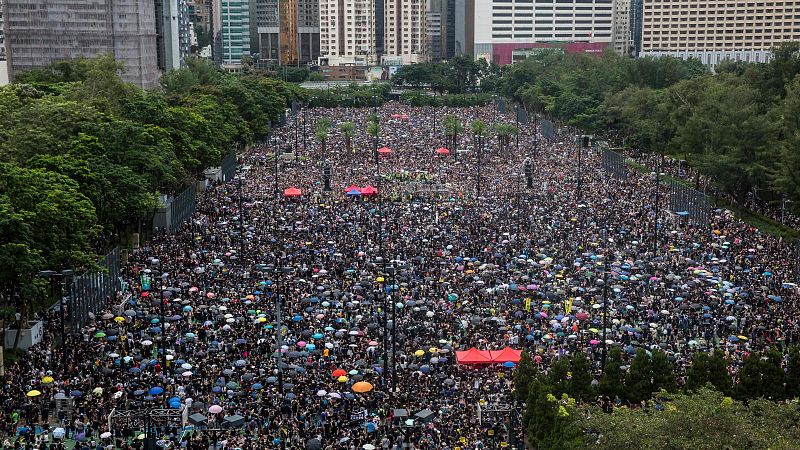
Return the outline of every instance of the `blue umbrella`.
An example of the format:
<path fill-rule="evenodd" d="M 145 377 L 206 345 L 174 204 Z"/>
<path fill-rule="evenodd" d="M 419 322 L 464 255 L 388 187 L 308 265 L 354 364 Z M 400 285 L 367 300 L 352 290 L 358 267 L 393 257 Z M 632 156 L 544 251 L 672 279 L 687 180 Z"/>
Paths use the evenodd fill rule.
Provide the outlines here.
<path fill-rule="evenodd" d="M 315 339 L 320 339 L 324 337 L 324 335 L 320 333 L 315 333 L 312 337 Z"/>
<path fill-rule="evenodd" d="M 135 396 L 140 396 L 144 394 L 146 392 L 143 390 L 137 390 L 132 394 Z"/>
<path fill-rule="evenodd" d="M 152 386 L 148 392 L 148 394 L 153 396 L 162 394 L 164 391 L 165 390 L 161 387 L 157 386 L 153 387 Z"/>
<path fill-rule="evenodd" d="M 511 368 L 515 367 L 515 363 L 511 362 L 512 361 L 508 361 L 503 363 L 503 367 L 510 368 Z"/>
<path fill-rule="evenodd" d="M 81 393 L 83 392 L 78 390 L 74 390 L 70 392 L 70 396 L 75 397 L 81 397 L 83 393 Z"/>
<path fill-rule="evenodd" d="M 193 311 L 193 307 L 189 305 L 187 305 L 183 307 L 183 311 L 185 312 L 189 312 Z"/>
<path fill-rule="evenodd" d="M 212 388 L 212 392 L 214 393 L 218 393 L 222 392 L 222 388 L 219 386 L 215 386 Z"/>
<path fill-rule="evenodd" d="M 259 383 L 256 383 L 252 385 L 251 388 L 255 390 L 259 390 L 263 388 L 263 385 Z"/>
<path fill-rule="evenodd" d="M 129 372 L 132 373 L 137 374 L 135 373 L 139 373 L 142 371 L 137 367 L 133 367 L 129 369 Z"/>

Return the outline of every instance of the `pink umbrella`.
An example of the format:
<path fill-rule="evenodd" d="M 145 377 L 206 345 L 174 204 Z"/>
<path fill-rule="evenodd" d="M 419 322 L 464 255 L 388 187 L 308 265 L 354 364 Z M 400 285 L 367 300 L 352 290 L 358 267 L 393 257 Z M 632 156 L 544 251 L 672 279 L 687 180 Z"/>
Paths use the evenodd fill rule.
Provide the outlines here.
<path fill-rule="evenodd" d="M 207 298 L 212 299 L 215 297 L 215 294 L 211 292 L 210 292 L 206 294 Z"/>
<path fill-rule="evenodd" d="M 543 312 L 541 312 L 539 313 L 541 318 L 548 318 L 548 317 L 547 313 Z"/>
<path fill-rule="evenodd" d="M 371 346 L 377 346 L 379 342 L 372 340 L 368 342 L 368 345 Z"/>
<path fill-rule="evenodd" d="M 296 345 L 301 348 L 306 346 L 308 344 L 304 341 L 298 341 Z"/>
<path fill-rule="evenodd" d="M 589 344 L 592 345 L 597 345 L 601 342 L 599 340 L 593 339 L 589 341 Z"/>
<path fill-rule="evenodd" d="M 211 405 L 213 406 L 209 407 L 208 412 L 212 414 L 219 414 L 224 409 L 219 405 Z"/>
<path fill-rule="evenodd" d="M 195 293 L 193 292 L 198 292 L 198 287 L 193 286 L 189 288 L 189 292 Z"/>
<path fill-rule="evenodd" d="M 576 314 L 576 318 L 579 320 L 586 320 L 589 316 L 587 313 L 583 312 L 579 312 Z"/>

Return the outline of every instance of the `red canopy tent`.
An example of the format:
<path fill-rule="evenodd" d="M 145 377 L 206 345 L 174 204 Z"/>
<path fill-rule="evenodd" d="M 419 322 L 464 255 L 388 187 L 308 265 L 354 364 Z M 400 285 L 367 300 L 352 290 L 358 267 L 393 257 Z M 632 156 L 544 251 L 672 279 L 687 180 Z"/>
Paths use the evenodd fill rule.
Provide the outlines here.
<path fill-rule="evenodd" d="M 479 350 L 473 347 L 466 351 L 456 351 L 456 357 L 458 364 L 489 364 L 493 362 L 491 359 L 489 351 Z"/>
<path fill-rule="evenodd" d="M 362 195 L 369 196 L 376 195 L 378 192 L 376 188 L 370 185 L 360 189 Z"/>
<path fill-rule="evenodd" d="M 361 190 L 358 186 L 354 185 L 351 185 L 343 190 L 346 193 L 352 192 L 351 191 L 355 190 L 360 192 Z"/>
<path fill-rule="evenodd" d="M 377 151 L 379 154 L 386 155 L 391 153 L 392 152 L 391 148 L 386 147 L 382 147 L 377 150 Z"/>
<path fill-rule="evenodd" d="M 450 153 L 449 149 L 442 147 L 439 148 L 434 151 L 438 154 L 442 155 L 446 155 Z"/>
<path fill-rule="evenodd" d="M 489 351 L 492 363 L 500 363 L 509 362 L 518 363 L 520 359 L 522 350 L 517 350 L 507 347 L 503 349 L 498 351 Z"/>
<path fill-rule="evenodd" d="M 284 191 L 284 196 L 287 197 L 298 197 L 302 195 L 302 191 L 299 189 L 294 187 L 290 187 Z"/>

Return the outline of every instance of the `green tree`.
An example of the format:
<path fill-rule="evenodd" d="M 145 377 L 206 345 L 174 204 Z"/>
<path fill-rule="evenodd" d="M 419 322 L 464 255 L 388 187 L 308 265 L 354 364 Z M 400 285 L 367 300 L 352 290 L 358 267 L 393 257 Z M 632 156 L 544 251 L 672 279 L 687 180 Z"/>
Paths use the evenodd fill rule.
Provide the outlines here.
<path fill-rule="evenodd" d="M 530 355 L 527 351 L 523 351 L 521 355 L 520 360 L 514 372 L 514 393 L 517 398 L 522 401 L 526 400 L 528 396 L 529 387 L 532 382 L 538 375 L 538 369 L 531 359 Z"/>
<path fill-rule="evenodd" d="M 695 353 L 687 370 L 687 377 L 686 388 L 691 391 L 704 387 L 708 383 L 721 392 L 730 395 L 732 387 L 732 382 L 728 370 L 728 363 L 721 351 L 715 350 L 712 354 L 701 352 Z"/>
<path fill-rule="evenodd" d="M 355 130 L 355 126 L 353 122 L 348 121 L 340 124 L 339 129 L 345 139 L 345 145 L 347 150 L 350 151 L 352 150 L 352 138 L 354 134 Z"/>
<path fill-rule="evenodd" d="M 676 375 L 674 366 L 669 360 L 666 354 L 662 351 L 658 350 L 653 350 L 651 359 L 652 385 L 653 392 L 664 390 L 668 392 L 676 392 Z"/>
<path fill-rule="evenodd" d="M 632 403 L 637 403 L 650 398 L 654 390 L 652 379 L 653 377 L 652 365 L 650 357 L 645 350 L 640 348 L 637 352 L 631 363 L 625 382 L 627 399 Z"/>
<path fill-rule="evenodd" d="M 793 399 L 800 397 L 800 346 L 794 345 L 789 348 L 786 372 L 786 398 Z"/>
<path fill-rule="evenodd" d="M 571 378 L 569 384 L 569 395 L 580 401 L 589 401 L 593 399 L 594 395 L 594 390 L 592 384 L 591 363 L 584 352 L 576 352 L 571 359 Z"/>
<path fill-rule="evenodd" d="M 598 384 L 598 392 L 602 395 L 607 397 L 613 401 L 616 397 L 623 398 L 625 387 L 623 381 L 622 364 L 623 364 L 621 351 L 618 347 L 614 347 L 610 351 L 600 380 Z"/>
<path fill-rule="evenodd" d="M 445 133 L 450 139 L 450 147 L 453 152 L 457 155 L 457 148 L 458 138 L 459 134 L 465 130 L 457 116 L 449 115 L 444 118 L 443 123 Z"/>
<path fill-rule="evenodd" d="M 324 117 L 319 119 L 316 123 L 315 128 L 315 137 L 321 144 L 323 156 L 327 154 L 326 143 L 332 126 L 332 122 L 327 118 Z"/>

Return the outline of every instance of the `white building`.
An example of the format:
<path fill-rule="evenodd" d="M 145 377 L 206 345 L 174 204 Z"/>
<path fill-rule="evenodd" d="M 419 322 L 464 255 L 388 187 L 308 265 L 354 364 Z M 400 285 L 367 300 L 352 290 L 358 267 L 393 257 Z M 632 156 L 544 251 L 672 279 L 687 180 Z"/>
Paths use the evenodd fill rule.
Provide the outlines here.
<path fill-rule="evenodd" d="M 352 65 L 375 65 L 378 61 L 378 56 L 376 52 L 375 29 L 375 0 L 320 0 L 320 64 L 333 66 Z"/>
<path fill-rule="evenodd" d="M 613 48 L 616 53 L 622 55 L 626 55 L 630 53 L 631 41 L 630 18 L 631 6 L 630 0 L 615 0 L 614 7 L 613 34 Z"/>
<path fill-rule="evenodd" d="M 384 16 L 385 20 L 384 31 L 384 61 L 390 60 L 395 64 L 399 61 L 401 65 L 417 63 L 425 61 L 426 35 L 426 2 L 421 0 L 384 0 Z"/>
<path fill-rule="evenodd" d="M 555 44 L 563 47 L 568 51 L 600 52 L 605 47 L 610 46 L 613 40 L 614 0 L 549 0 L 541 1 L 483 0 L 475 1 L 474 24 L 474 52 L 476 58 L 482 58 L 502 64 L 507 64 L 513 62 L 514 51 L 522 53 Z"/>
<path fill-rule="evenodd" d="M 758 2 L 738 0 L 643 0 L 641 50 L 638 56 L 660 56 L 667 55 L 682 58 L 696 58 L 713 70 L 717 64 L 727 59 L 759 63 L 768 62 L 772 55 L 770 49 L 783 42 L 800 40 L 800 0 Z"/>

